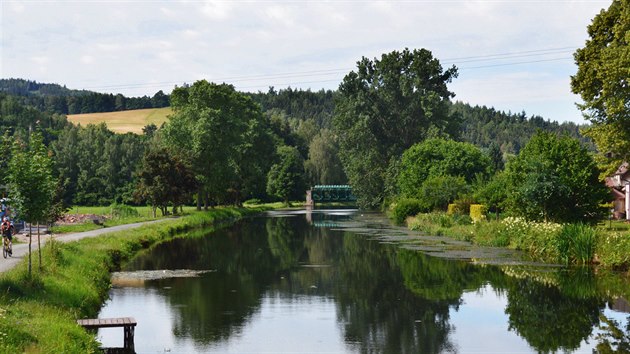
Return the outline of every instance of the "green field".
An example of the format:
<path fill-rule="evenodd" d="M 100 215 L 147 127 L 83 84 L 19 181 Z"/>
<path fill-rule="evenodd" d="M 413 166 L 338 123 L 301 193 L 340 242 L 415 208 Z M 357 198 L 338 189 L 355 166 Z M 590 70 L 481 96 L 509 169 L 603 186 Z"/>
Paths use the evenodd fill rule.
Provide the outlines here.
<path fill-rule="evenodd" d="M 70 122 L 84 126 L 91 124 L 105 123 L 109 129 L 117 133 L 134 132 L 132 133 L 142 134 L 142 128 L 147 125 L 153 123 L 158 127 L 169 118 L 166 118 L 173 112 L 170 107 L 163 108 L 155 108 L 135 110 L 111 112 L 67 115 L 67 117 Z"/>

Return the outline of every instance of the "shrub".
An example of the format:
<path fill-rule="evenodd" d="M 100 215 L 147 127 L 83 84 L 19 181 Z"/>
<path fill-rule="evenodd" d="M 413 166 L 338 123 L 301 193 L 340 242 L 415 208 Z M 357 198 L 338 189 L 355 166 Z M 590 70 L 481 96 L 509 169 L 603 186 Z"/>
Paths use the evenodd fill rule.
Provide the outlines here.
<path fill-rule="evenodd" d="M 110 205 L 111 211 L 111 215 L 113 219 L 119 219 L 131 217 L 138 217 L 139 215 L 138 211 L 133 207 L 128 205 L 115 203 Z"/>
<path fill-rule="evenodd" d="M 614 232 L 610 233 L 604 233 L 598 238 L 597 252 L 599 260 L 602 265 L 614 268 L 623 268 L 627 269 L 630 265 L 630 234 L 626 232 Z"/>
<path fill-rule="evenodd" d="M 479 204 L 473 204 L 469 206 L 470 212 L 470 218 L 471 218 L 473 222 L 478 222 L 486 219 L 487 208 L 485 205 Z"/>
<path fill-rule="evenodd" d="M 415 199 L 401 199 L 396 203 L 394 204 L 391 210 L 390 216 L 396 224 L 400 225 L 404 223 L 407 217 L 416 215 L 423 210 L 422 204 L 419 200 Z"/>
<path fill-rule="evenodd" d="M 594 258 L 597 240 L 597 233 L 593 228 L 582 224 L 565 224 L 555 238 L 555 246 L 559 256 L 559 260 L 567 264 L 574 263 L 583 264 L 590 263 Z"/>
<path fill-rule="evenodd" d="M 462 193 L 466 193 L 468 190 L 468 186 L 463 177 L 445 176 L 433 176 L 426 179 L 422 185 L 420 190 L 419 197 L 423 204 L 429 210 L 439 210 L 443 211 L 447 209 L 448 204 L 454 200 Z"/>
<path fill-rule="evenodd" d="M 461 213 L 460 212 L 458 209 L 458 205 L 453 203 L 450 204 L 448 204 L 447 210 L 447 214 L 452 215 Z"/>

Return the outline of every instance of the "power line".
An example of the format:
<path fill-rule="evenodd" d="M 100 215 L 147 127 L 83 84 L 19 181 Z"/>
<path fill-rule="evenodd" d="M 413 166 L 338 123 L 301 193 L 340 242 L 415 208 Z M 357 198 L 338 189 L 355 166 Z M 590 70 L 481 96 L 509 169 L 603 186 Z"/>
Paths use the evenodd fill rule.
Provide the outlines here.
<path fill-rule="evenodd" d="M 440 60 L 441 64 L 451 64 L 472 63 L 477 62 L 481 63 L 486 62 L 490 63 L 514 59 L 572 53 L 575 47 L 560 47 L 554 48 L 525 51 L 500 53 L 474 56 L 457 57 Z M 306 77 L 327 76 L 350 72 L 356 68 L 337 68 L 335 69 L 327 69 L 266 74 L 260 74 L 211 78 L 205 78 L 210 81 L 219 82 L 234 83 L 246 81 L 271 81 L 279 79 L 296 79 Z M 134 89 L 180 85 L 187 82 L 193 82 L 197 80 L 185 80 L 187 81 L 171 82 L 139 83 L 104 85 L 86 87 L 83 89 L 98 89 L 102 90 L 107 89 L 111 90 L 116 89 Z M 500 63 L 467 67 L 464 66 L 457 69 L 461 70 L 470 70 L 538 63 L 572 59 L 568 57 L 546 59 Z M 287 83 L 273 83 L 256 86 L 246 86 L 240 88 L 248 88 L 276 86 L 286 86 L 341 81 L 341 79 L 327 79 L 323 80 L 299 81 Z"/>

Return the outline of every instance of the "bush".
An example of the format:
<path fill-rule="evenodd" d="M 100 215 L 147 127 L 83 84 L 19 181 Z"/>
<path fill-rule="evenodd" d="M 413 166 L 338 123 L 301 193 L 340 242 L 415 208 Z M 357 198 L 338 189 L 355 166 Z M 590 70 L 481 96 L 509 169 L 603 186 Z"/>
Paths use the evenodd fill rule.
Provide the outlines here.
<path fill-rule="evenodd" d="M 630 234 L 626 232 L 610 232 L 608 233 L 603 233 L 599 238 L 597 248 L 598 260 L 602 265 L 617 269 L 628 269 L 630 266 Z"/>
<path fill-rule="evenodd" d="M 407 217 L 416 215 L 423 210 L 422 204 L 419 200 L 415 199 L 401 199 L 393 205 L 390 213 L 390 217 L 396 224 L 401 225 L 404 223 Z"/>
<path fill-rule="evenodd" d="M 449 203 L 456 199 L 461 193 L 466 193 L 468 190 L 468 186 L 463 177 L 445 176 L 433 176 L 426 179 L 422 185 L 420 190 L 419 197 L 426 209 L 431 210 L 438 210 L 445 211 Z"/>
<path fill-rule="evenodd" d="M 138 211 L 133 207 L 128 205 L 115 203 L 110 205 L 111 211 L 111 217 L 114 219 L 120 219 L 132 217 L 138 217 L 139 215 Z"/>
<path fill-rule="evenodd" d="M 594 228 L 581 224 L 567 224 L 562 227 L 555 240 L 555 245 L 559 256 L 559 260 L 567 264 L 573 263 L 584 264 L 590 263 L 594 258 L 597 241 L 597 234 Z"/>

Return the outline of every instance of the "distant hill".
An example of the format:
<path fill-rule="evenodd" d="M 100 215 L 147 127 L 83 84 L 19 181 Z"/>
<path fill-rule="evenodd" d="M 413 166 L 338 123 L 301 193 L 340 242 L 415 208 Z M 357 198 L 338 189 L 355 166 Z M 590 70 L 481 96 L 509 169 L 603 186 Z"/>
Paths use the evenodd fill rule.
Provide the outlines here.
<path fill-rule="evenodd" d="M 73 90 L 57 84 L 41 83 L 29 80 L 10 78 L 12 79 L 0 79 L 0 92 L 18 98 L 20 103 L 26 106 L 30 106 L 43 112 L 63 114 L 74 114 L 121 111 L 148 108 L 160 108 L 170 106 L 169 96 L 160 90 L 154 96 L 128 97 L 121 94 L 102 93 L 85 90 Z"/>
<path fill-rule="evenodd" d="M 123 111 L 100 113 L 95 113 L 68 115 L 67 119 L 74 124 L 78 124 L 85 126 L 88 124 L 97 124 L 102 122 L 106 123 L 108 129 L 117 133 L 125 133 L 129 132 L 142 134 L 142 128 L 150 124 L 155 124 L 158 128 L 167 120 L 172 111 L 169 106 L 164 108 L 155 108 Z"/>

